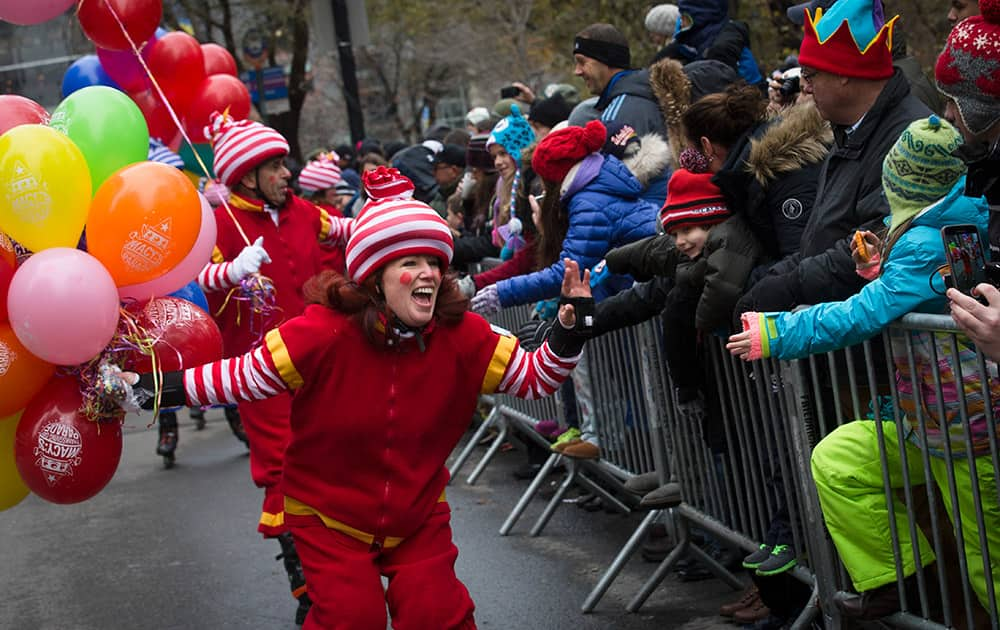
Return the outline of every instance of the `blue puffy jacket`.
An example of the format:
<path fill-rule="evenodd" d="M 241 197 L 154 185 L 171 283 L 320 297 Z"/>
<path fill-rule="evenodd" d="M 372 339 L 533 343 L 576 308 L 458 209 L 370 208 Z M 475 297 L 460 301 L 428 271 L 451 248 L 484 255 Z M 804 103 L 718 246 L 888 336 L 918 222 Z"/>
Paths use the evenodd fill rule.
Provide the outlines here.
<path fill-rule="evenodd" d="M 568 209 L 569 225 L 559 260 L 550 266 L 533 273 L 504 280 L 496 284 L 501 305 L 507 307 L 555 297 L 560 294 L 564 271 L 563 258 L 570 258 L 579 263 L 581 269 L 589 269 L 602 260 L 609 250 L 656 233 L 657 207 L 641 199 L 642 185 L 625 165 L 614 156 L 602 156 L 603 162 L 597 171 L 587 174 L 583 168 L 570 173 L 568 182 L 563 182 L 562 203 Z M 631 285 L 632 281 L 629 276 L 612 275 L 593 289 L 595 299 L 599 301 Z"/>

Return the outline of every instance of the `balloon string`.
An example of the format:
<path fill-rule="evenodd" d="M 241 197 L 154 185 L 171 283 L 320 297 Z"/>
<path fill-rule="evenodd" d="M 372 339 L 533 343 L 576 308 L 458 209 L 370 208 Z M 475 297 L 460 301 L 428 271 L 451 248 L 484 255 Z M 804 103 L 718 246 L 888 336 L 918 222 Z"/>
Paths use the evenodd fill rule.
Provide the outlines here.
<path fill-rule="evenodd" d="M 172 120 L 177 127 L 183 138 L 190 146 L 195 159 L 198 165 L 207 179 L 212 179 L 209 170 L 198 153 L 194 148 L 194 144 L 191 140 L 174 109 L 142 56 L 140 50 L 129 34 L 117 12 L 110 2 L 105 2 L 105 5 L 111 14 L 131 48 L 141 66 L 167 109 Z M 247 246 L 251 245 L 251 241 L 236 218 L 226 199 L 222 199 L 222 204 L 233 222 L 242 238 Z M 78 13 L 83 4 L 88 0 L 81 0 L 78 7 Z"/>

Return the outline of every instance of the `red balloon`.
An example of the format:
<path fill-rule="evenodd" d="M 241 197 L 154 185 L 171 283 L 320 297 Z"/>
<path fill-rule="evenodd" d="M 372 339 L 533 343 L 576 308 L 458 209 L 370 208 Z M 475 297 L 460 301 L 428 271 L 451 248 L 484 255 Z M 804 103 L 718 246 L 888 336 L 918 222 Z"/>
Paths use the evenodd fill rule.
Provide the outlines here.
<path fill-rule="evenodd" d="M 93 497 L 109 483 L 118 466 L 122 450 L 122 436 L 120 420 L 99 423 L 90 420 L 79 412 L 83 402 L 78 379 L 66 376 L 54 376 L 25 408 L 15 434 L 15 464 L 22 479 L 33 493 L 50 502 L 61 504 L 77 503 Z"/>
<path fill-rule="evenodd" d="M 151 89 L 143 92 L 134 93 L 130 95 L 142 112 L 147 124 L 150 137 L 159 139 L 165 142 L 175 137 L 179 132 L 177 126 L 171 117 L 165 105 L 155 94 Z"/>
<path fill-rule="evenodd" d="M 159 361 L 159 370 L 173 371 L 217 361 L 222 357 L 222 338 L 219 328 L 211 316 L 199 307 L 183 299 L 168 296 L 154 298 L 148 302 L 131 304 L 125 308 L 136 317 L 137 324 L 155 339 L 154 350 Z M 143 373 L 154 371 L 149 355 L 134 353 L 127 362 L 127 369 Z"/>
<path fill-rule="evenodd" d="M 0 95 L 0 135 L 14 127 L 25 124 L 49 124 L 49 114 L 43 107 L 30 99 L 17 95 Z"/>
<path fill-rule="evenodd" d="M 244 120 L 249 116 L 251 104 L 250 94 L 245 85 L 236 77 L 221 74 L 206 77 L 199 86 L 194 98 L 188 107 L 184 120 L 185 129 L 194 143 L 204 143 L 210 140 L 204 133 L 205 128 L 209 123 L 209 117 L 214 112 L 223 112 L 228 108 L 230 117 L 235 120 Z"/>
<path fill-rule="evenodd" d="M 88 0 L 79 3 L 77 16 L 85 34 L 99 47 L 111 50 L 131 50 L 131 47 L 114 15 L 118 17 L 132 41 L 139 46 L 154 35 L 162 17 L 162 0 Z"/>
<path fill-rule="evenodd" d="M 4 323 L 8 321 L 7 303 L 7 293 L 16 268 L 16 254 L 14 250 L 13 244 L 6 235 L 0 232 L 0 323 Z"/>
<path fill-rule="evenodd" d="M 231 53 L 223 46 L 213 43 L 201 44 L 204 58 L 206 76 L 210 76 L 218 74 L 227 74 L 238 78 L 238 70 L 236 62 Z"/>
<path fill-rule="evenodd" d="M 149 54 L 148 63 L 150 70 L 164 92 L 168 100 L 177 112 L 184 113 L 194 96 L 199 85 L 205 77 L 205 63 L 201 46 L 195 38 L 183 32 L 175 31 L 166 34 L 155 42 Z"/>

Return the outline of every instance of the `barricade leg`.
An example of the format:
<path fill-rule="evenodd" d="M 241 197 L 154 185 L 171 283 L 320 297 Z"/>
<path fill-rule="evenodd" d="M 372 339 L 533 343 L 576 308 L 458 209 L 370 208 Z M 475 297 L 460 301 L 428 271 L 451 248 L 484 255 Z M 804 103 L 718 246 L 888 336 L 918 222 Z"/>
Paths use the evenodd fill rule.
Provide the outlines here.
<path fill-rule="evenodd" d="M 538 536 L 561 503 L 566 493 L 580 475 L 579 468 L 570 459 L 566 477 L 556 492 L 547 505 L 542 514 L 531 530 L 529 534 L 533 537 Z"/>
<path fill-rule="evenodd" d="M 500 413 L 500 405 L 496 403 L 485 420 L 481 423 L 462 451 L 449 468 L 449 484 L 453 481 L 469 458 L 479 443 L 497 420 Z"/>
<path fill-rule="evenodd" d="M 499 430 L 498 434 L 481 460 L 467 479 L 468 485 L 474 485 L 489 463 L 499 450 L 501 446 L 506 440 L 509 433 L 509 425 L 502 413 L 498 413 Z"/>
<path fill-rule="evenodd" d="M 581 607 L 583 614 L 592 612 L 637 548 L 648 531 L 656 521 L 664 512 L 663 510 L 653 510 L 645 517 L 592 590 Z"/>
<path fill-rule="evenodd" d="M 539 472 L 534 478 L 528 488 L 522 495 L 517 503 L 499 530 L 500 536 L 507 536 L 537 493 L 541 485 L 558 463 L 562 456 L 557 453 L 552 453 L 547 459 Z"/>

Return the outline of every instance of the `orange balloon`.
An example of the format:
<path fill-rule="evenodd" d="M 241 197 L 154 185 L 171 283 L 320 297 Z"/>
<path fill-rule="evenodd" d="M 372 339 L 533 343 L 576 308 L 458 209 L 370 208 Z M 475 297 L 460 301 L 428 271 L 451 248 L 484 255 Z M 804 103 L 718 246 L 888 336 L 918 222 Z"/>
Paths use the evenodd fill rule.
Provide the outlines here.
<path fill-rule="evenodd" d="M 55 366 L 40 359 L 29 352 L 20 342 L 15 335 L 10 324 L 2 323 L 0 327 L 0 418 L 7 416 L 25 407 L 30 400 L 37 394 L 54 374 Z"/>
<path fill-rule="evenodd" d="M 196 189 L 189 179 L 176 168 L 159 163 L 142 162 L 121 168 L 101 184 L 93 198 L 86 226 L 87 250 L 106 267 L 118 287 L 147 282 L 170 271 L 187 256 L 197 239 L 201 222 L 201 203 Z"/>

